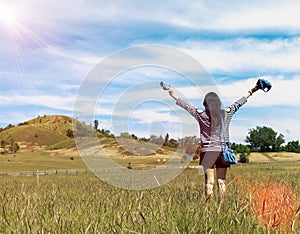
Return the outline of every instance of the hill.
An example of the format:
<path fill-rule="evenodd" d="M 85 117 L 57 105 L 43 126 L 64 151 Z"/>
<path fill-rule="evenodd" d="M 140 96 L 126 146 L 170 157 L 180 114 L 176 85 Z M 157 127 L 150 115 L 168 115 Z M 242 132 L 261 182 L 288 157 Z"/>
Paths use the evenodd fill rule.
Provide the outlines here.
<path fill-rule="evenodd" d="M 0 132 L 0 140 L 5 140 L 3 141 L 9 142 L 13 140 L 20 143 L 23 147 L 38 146 L 44 146 L 49 148 L 57 146 L 57 148 L 69 148 L 75 146 L 74 139 L 67 135 L 72 133 L 72 124 L 73 120 L 71 117 L 60 115 L 46 115 L 44 116 L 38 116 L 38 117 L 19 124 L 18 126 L 7 128 Z"/>

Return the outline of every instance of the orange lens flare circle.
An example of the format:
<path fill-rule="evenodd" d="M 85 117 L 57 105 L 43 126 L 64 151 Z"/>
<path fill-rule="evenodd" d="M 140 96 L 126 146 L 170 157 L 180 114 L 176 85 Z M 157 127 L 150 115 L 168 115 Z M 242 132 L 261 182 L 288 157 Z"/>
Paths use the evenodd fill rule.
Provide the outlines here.
<path fill-rule="evenodd" d="M 285 184 L 273 181 L 269 181 L 267 182 L 262 182 L 256 185 L 250 186 L 250 200 L 251 208 L 255 214 L 261 224 L 269 229 L 280 230 L 288 232 L 292 231 L 293 227 L 298 215 L 297 215 L 299 208 L 299 200 L 294 190 L 289 186 Z"/>

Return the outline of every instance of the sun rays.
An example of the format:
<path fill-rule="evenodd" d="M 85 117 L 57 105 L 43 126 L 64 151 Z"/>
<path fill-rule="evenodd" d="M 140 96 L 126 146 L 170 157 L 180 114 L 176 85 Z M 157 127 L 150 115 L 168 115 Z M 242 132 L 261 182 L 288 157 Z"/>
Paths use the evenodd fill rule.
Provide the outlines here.
<path fill-rule="evenodd" d="M 42 21 L 34 20 L 34 13 L 32 9 L 28 8 L 27 10 L 6 5 L 2 4 L 0 7 L 0 30 L 2 27 L 2 40 L 5 40 L 6 47 L 4 49 L 6 56 L 6 63 L 14 73 L 14 77 L 10 78 L 16 81 L 17 88 L 26 91 L 38 93 L 38 85 L 42 73 L 47 73 L 54 67 L 58 70 L 63 69 L 63 65 L 59 62 L 64 54 L 62 53 L 62 49 L 52 40 L 51 36 L 56 34 L 55 32 L 47 26 L 42 23 Z M 32 74 L 36 74 L 33 77 Z"/>
<path fill-rule="evenodd" d="M 3 23 L 8 26 L 9 26 L 13 25 L 16 19 L 16 13 L 14 8 L 5 7 L 4 5 L 0 5 L 0 18 Z"/>

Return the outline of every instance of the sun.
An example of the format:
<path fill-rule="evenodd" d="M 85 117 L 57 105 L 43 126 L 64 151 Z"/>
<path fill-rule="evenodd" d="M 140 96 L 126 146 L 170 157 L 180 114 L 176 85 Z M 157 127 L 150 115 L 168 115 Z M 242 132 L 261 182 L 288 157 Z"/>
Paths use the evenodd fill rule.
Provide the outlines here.
<path fill-rule="evenodd" d="M 10 26 L 14 25 L 14 24 L 16 21 L 16 13 L 14 9 L 10 8 L 6 8 L 2 6 L 0 8 L 0 21 L 6 25 L 6 26 Z"/>

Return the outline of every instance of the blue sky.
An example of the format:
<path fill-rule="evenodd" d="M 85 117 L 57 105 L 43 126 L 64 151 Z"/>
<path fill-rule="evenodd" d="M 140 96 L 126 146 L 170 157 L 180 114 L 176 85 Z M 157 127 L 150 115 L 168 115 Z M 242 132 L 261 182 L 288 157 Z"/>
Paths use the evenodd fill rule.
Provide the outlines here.
<path fill-rule="evenodd" d="M 173 47 L 191 56 L 206 68 L 215 81 L 225 107 L 249 91 L 259 77 L 272 81 L 273 87 L 269 93 L 257 92 L 249 101 L 234 117 L 231 124 L 231 141 L 243 142 L 249 130 L 258 126 L 267 126 L 284 135 L 286 142 L 299 139 L 300 131 L 299 119 L 300 115 L 299 101 L 300 71 L 300 21 L 298 15 L 300 8 L 300 1 L 135 1 L 94 1 L 90 0 L 64 1 L 11 1 L 1 0 L 0 5 L 0 106 L 1 110 L 0 127 L 4 127 L 10 123 L 17 124 L 40 115 L 49 114 L 58 114 L 73 115 L 74 103 L 77 93 L 90 70 L 107 57 L 123 49 L 143 44 L 157 44 Z M 95 111 L 95 118 L 100 119 L 100 127 L 117 131 L 116 118 L 126 119 L 128 130 L 141 136 L 146 136 L 152 133 L 161 134 L 168 132 L 175 138 L 181 135 L 181 123 L 177 115 L 185 115 L 181 119 L 188 128 L 187 134 L 198 135 L 198 127 L 192 117 L 183 114 L 170 98 L 158 88 L 150 84 L 148 92 L 138 92 L 132 88 L 145 82 L 152 82 L 163 79 L 176 88 L 175 92 L 201 108 L 203 95 L 195 90 L 195 86 L 180 74 L 167 69 L 156 67 L 141 67 L 124 72 L 109 83 L 99 97 Z M 129 94 L 139 95 L 140 100 L 131 111 L 121 112 L 118 106 L 123 95 L 128 95 L 127 104 L 135 104 Z"/>

